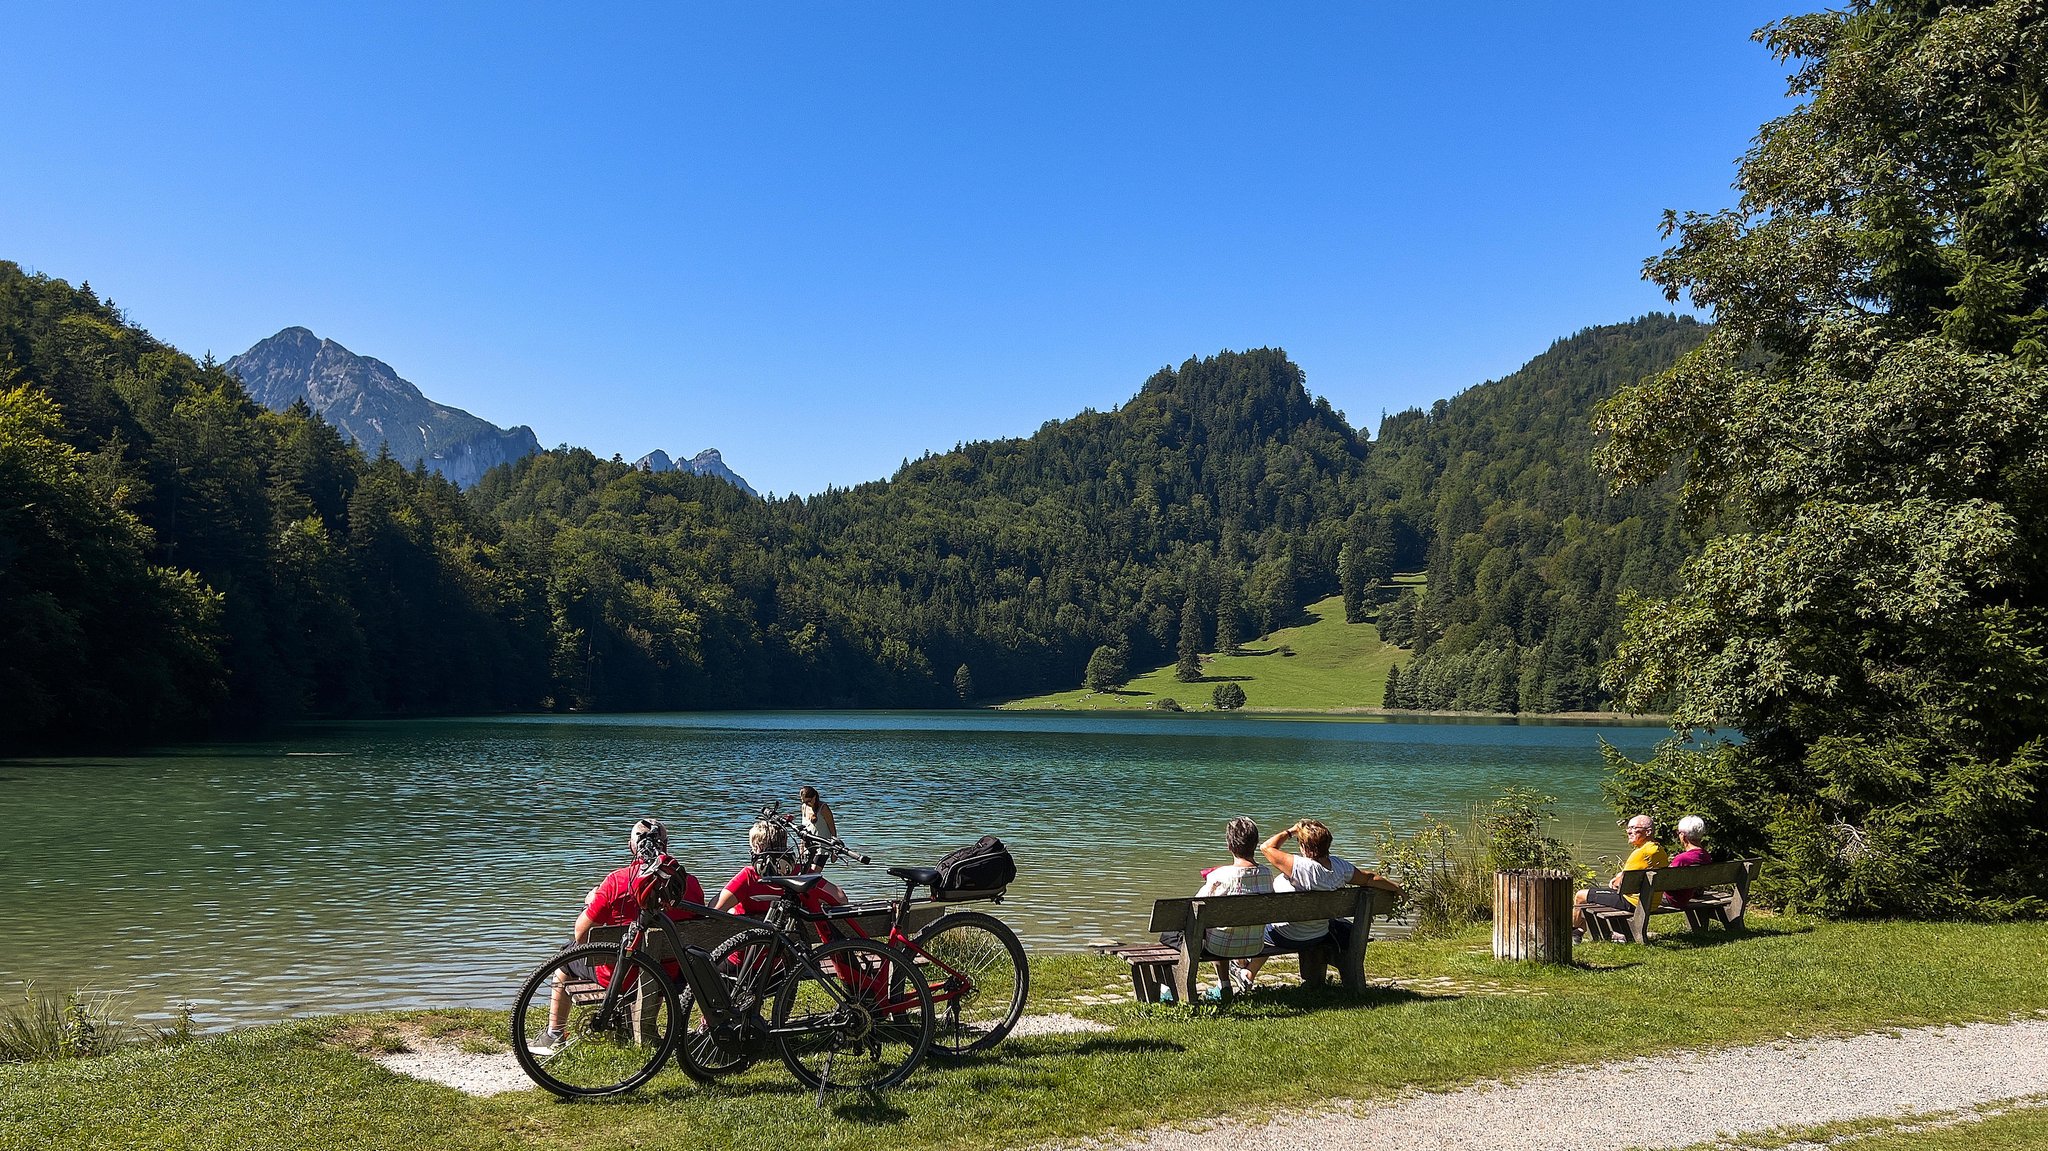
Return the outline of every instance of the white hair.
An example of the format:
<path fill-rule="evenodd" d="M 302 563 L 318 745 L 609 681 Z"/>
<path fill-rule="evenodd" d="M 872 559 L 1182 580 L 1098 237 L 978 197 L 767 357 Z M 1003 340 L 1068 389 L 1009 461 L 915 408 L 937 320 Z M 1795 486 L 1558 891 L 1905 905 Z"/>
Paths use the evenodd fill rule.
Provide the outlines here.
<path fill-rule="evenodd" d="M 1677 834 L 1688 840 L 1696 841 L 1703 837 L 1706 829 L 1706 822 L 1702 817 L 1695 815 L 1688 815 L 1681 818 L 1676 825 Z"/>

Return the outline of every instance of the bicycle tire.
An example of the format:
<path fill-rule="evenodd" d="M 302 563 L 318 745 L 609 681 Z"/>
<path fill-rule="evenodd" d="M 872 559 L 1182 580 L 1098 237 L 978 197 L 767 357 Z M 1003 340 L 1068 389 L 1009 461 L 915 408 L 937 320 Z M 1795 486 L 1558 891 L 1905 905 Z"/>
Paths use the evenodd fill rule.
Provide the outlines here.
<path fill-rule="evenodd" d="M 955 911 L 933 921 L 912 940 L 934 997 L 935 1023 L 934 1051 L 955 1057 L 991 1049 L 1011 1032 L 1023 1012 L 1029 989 L 1029 962 L 1018 936 L 1000 919 L 980 911 Z"/>
<path fill-rule="evenodd" d="M 512 1012 L 511 1037 L 518 1065 L 540 1086 L 566 1099 L 612 1095 L 637 1088 L 656 1076 L 672 1052 L 678 1034 L 679 1004 L 676 991 L 658 964 L 638 953 L 625 956 L 622 964 L 616 945 L 586 944 L 567 948 L 542 965 L 523 983 Z M 571 991 L 561 1042 L 550 1042 L 546 1036 L 558 973 Z M 607 1013 L 602 989 L 585 976 L 596 964 L 613 968 L 609 984 L 621 987 Z"/>
<path fill-rule="evenodd" d="M 776 1029 L 799 1027 L 803 1031 L 777 1036 L 782 1056 L 792 1075 L 808 1088 L 877 1090 L 897 1085 L 915 1071 L 929 1047 L 934 1030 L 931 991 L 912 960 L 899 951 L 868 939 L 848 938 L 828 942 L 811 953 L 812 964 L 800 968 L 781 984 L 771 1021 Z"/>
<path fill-rule="evenodd" d="M 772 930 L 751 928 L 728 939 L 710 953 L 710 965 L 724 980 L 726 992 L 735 1009 L 754 1017 L 764 1029 L 782 977 L 800 965 L 788 944 Z M 704 1082 L 745 1070 L 758 1059 L 759 1050 L 750 1044 L 723 1043 L 714 1037 L 693 991 L 684 990 L 681 999 L 681 1026 L 675 1057 L 682 1070 L 692 1078 Z"/>

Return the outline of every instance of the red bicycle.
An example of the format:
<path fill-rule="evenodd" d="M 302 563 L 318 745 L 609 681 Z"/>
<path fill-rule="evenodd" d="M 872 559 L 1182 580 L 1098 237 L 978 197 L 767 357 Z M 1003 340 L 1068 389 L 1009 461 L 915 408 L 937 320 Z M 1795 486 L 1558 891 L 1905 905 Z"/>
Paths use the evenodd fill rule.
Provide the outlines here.
<path fill-rule="evenodd" d="M 819 940 L 864 939 L 909 956 L 930 988 L 934 1009 L 933 1051 L 957 1057 L 987 1050 L 1009 1035 L 1020 1017 L 1029 991 L 1029 960 L 1017 934 L 998 918 L 980 910 L 942 908 L 947 904 L 979 901 L 1000 902 L 1004 890 L 952 891 L 943 888 L 936 868 L 888 867 L 887 873 L 905 882 L 901 898 L 810 911 L 794 901 L 782 901 L 765 916 L 776 930 L 753 930 L 736 935 L 711 954 L 713 966 L 727 979 L 727 998 L 744 1009 L 758 1010 L 774 1000 L 783 974 L 794 968 L 786 939 L 795 923 L 807 924 Z M 833 863 L 867 864 L 871 861 L 836 837 L 822 837 L 803 828 L 795 816 L 772 803 L 762 809 L 761 818 L 781 825 L 798 845 L 798 867 L 814 871 Z M 737 1070 L 752 1062 L 746 1051 L 721 1043 L 706 1021 L 691 1018 L 678 1056 L 700 1073 L 719 1074 Z M 928 897 L 918 898 L 919 888 L 930 889 Z"/>

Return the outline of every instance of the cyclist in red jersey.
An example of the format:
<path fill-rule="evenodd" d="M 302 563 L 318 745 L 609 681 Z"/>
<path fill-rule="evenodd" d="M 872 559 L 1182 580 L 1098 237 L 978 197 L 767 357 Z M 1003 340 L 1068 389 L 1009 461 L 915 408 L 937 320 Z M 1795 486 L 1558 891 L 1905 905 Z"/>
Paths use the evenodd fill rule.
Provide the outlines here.
<path fill-rule="evenodd" d="M 727 883 L 714 906 L 719 910 L 737 909 L 741 914 L 759 917 L 781 893 L 780 889 L 762 881 L 762 876 L 794 875 L 797 871 L 795 854 L 789 847 L 785 830 L 775 823 L 764 821 L 754 824 L 749 833 L 751 861 Z M 818 912 L 847 902 L 843 891 L 829 881 L 820 879 L 805 894 L 802 904 L 806 911 Z"/>
<path fill-rule="evenodd" d="M 658 819 L 644 818 L 635 823 L 629 836 L 629 847 L 635 861 L 611 872 L 587 894 L 585 908 L 576 921 L 571 945 L 584 943 L 593 927 L 625 926 L 637 920 L 642 906 L 633 889 L 644 865 L 666 853 L 669 843 L 666 827 Z M 562 1025 L 568 1013 L 569 999 L 566 981 L 558 981 L 551 1000 L 550 1021 L 543 1047 L 533 1048 L 538 1055 L 560 1042 Z M 692 903 L 704 904 L 704 893 L 696 875 L 685 873 L 683 898 Z M 575 973 L 603 985 L 609 985 L 611 966 L 598 963 L 591 971 Z M 680 967 L 673 959 L 664 961 L 665 972 L 673 978 L 681 978 Z M 665 912 L 673 920 L 693 919 L 697 913 L 672 909 Z"/>

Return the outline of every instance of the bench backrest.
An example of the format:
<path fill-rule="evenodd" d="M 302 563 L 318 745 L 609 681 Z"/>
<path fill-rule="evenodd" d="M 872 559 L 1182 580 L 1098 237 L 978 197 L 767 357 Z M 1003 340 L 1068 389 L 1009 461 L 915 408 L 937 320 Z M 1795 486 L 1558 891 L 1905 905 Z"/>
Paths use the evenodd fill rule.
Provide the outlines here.
<path fill-rule="evenodd" d="M 1760 869 L 1760 860 L 1734 860 L 1725 862 L 1689 867 L 1633 870 L 1621 872 L 1620 894 L 1641 896 L 1646 893 L 1682 892 L 1706 887 L 1736 885 L 1746 890 L 1748 883 L 1754 879 Z"/>
<path fill-rule="evenodd" d="M 1149 931 L 1186 931 L 1198 909 L 1203 927 L 1208 928 L 1345 918 L 1370 918 L 1375 890 L 1354 884 L 1332 891 L 1283 892 L 1156 900 L 1154 904 Z"/>
<path fill-rule="evenodd" d="M 697 947 L 709 951 L 753 925 L 747 922 L 723 916 L 673 922 L 671 926 L 677 941 L 682 947 Z M 672 958 L 669 933 L 658 928 L 650 931 L 646 944 L 650 956 L 658 960 Z M 588 942 L 617 944 L 626 930 L 623 926 L 591 927 L 587 937 Z"/>

